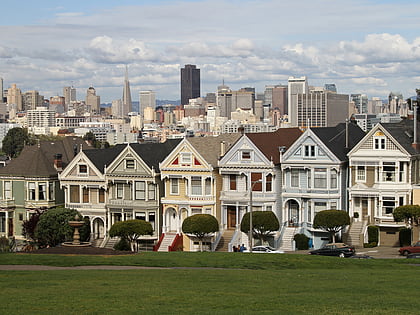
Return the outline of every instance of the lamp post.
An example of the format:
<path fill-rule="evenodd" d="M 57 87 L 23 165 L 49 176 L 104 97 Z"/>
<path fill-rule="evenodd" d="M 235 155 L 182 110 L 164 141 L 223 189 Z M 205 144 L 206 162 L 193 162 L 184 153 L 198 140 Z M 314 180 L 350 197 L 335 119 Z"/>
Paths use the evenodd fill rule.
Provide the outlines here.
<path fill-rule="evenodd" d="M 253 202 L 252 199 L 252 192 L 255 185 L 255 184 L 260 183 L 263 181 L 260 179 L 256 181 L 251 181 L 250 191 L 249 208 L 249 212 L 250 216 L 249 221 L 249 236 L 248 234 L 249 242 L 248 240 L 249 246 L 249 252 L 252 253 L 253 241 L 252 232 L 253 228 L 252 211 Z"/>

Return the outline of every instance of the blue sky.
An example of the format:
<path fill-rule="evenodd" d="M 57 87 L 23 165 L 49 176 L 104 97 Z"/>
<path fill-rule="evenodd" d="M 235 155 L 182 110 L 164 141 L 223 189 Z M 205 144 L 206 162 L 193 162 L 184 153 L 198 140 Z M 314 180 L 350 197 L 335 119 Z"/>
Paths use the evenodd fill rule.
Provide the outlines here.
<path fill-rule="evenodd" d="M 79 99 L 84 99 L 88 86 L 93 85 L 105 103 L 122 97 L 125 64 L 129 65 L 129 77 L 134 101 L 138 99 L 139 90 L 155 90 L 159 99 L 179 99 L 179 69 L 186 64 L 195 64 L 201 69 L 202 93 L 215 92 L 222 80 L 233 89 L 249 86 L 255 87 L 258 92 L 263 92 L 265 85 L 286 84 L 288 77 L 306 75 L 310 85 L 322 86 L 326 83 L 335 83 L 339 93 L 364 93 L 371 97 L 386 98 L 390 91 L 403 93 L 404 97 L 412 96 L 420 85 L 420 36 L 419 1 L 319 0 L 280 1 L 276 0 L 129 1 L 66 1 L 45 0 L 3 3 L 0 24 L 0 74 L 6 88 L 15 83 L 23 90 L 38 90 L 46 97 L 61 95 L 64 86 L 75 85 Z"/>

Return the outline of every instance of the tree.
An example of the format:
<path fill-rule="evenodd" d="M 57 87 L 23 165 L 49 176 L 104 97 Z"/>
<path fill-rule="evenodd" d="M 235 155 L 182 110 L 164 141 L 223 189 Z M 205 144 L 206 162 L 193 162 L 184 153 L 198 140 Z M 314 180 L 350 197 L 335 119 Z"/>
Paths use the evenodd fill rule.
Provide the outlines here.
<path fill-rule="evenodd" d="M 420 214 L 420 206 L 418 205 L 405 205 L 397 207 L 393 210 L 393 213 L 394 221 L 399 222 L 405 222 L 407 226 L 412 227 L 416 226 L 419 224 Z"/>
<path fill-rule="evenodd" d="M 11 158 L 14 158 L 18 156 L 22 150 L 25 144 L 29 144 L 30 140 L 27 130 L 19 127 L 16 127 L 9 130 L 4 138 L 2 142 L 2 148 L 3 152 Z"/>
<path fill-rule="evenodd" d="M 271 211 L 252 211 L 252 234 L 254 238 L 260 239 L 261 244 L 269 238 L 273 233 L 279 229 L 279 222 L 275 214 Z M 249 233 L 250 223 L 250 214 L 248 211 L 243 217 L 241 223 L 241 231 L 247 234 Z"/>
<path fill-rule="evenodd" d="M 89 130 L 82 139 L 88 142 L 94 147 L 96 148 L 100 148 L 101 146 L 101 142 L 96 139 L 96 138 L 92 131 L 91 133 Z"/>
<path fill-rule="evenodd" d="M 28 239 L 34 241 L 36 240 L 35 234 L 35 230 L 41 216 L 44 211 L 45 213 L 46 209 L 45 208 L 41 208 L 39 209 L 35 209 L 35 212 L 30 214 L 30 216 L 28 220 L 24 220 L 22 224 L 23 229 L 22 230 L 22 234 Z"/>
<path fill-rule="evenodd" d="M 332 242 L 335 243 L 335 234 L 342 230 L 346 226 L 350 224 L 350 218 L 347 212 L 340 210 L 325 210 L 319 212 L 315 215 L 313 223 L 313 227 L 317 229 L 319 228 L 325 230 L 331 234 Z"/>
<path fill-rule="evenodd" d="M 109 231 L 109 235 L 112 237 L 120 237 L 124 239 L 130 243 L 132 251 L 135 251 L 135 243 L 140 236 L 145 235 L 153 235 L 153 229 L 150 223 L 143 220 L 133 219 L 135 220 L 119 221 L 112 225 Z"/>
<path fill-rule="evenodd" d="M 202 244 L 205 237 L 207 237 L 216 232 L 219 231 L 219 225 L 217 220 L 214 216 L 207 214 L 196 214 L 186 218 L 183 222 L 182 226 L 182 230 L 185 234 L 189 234 L 194 236 L 199 239 L 200 245 L 200 251 L 204 251 L 203 250 Z"/>
<path fill-rule="evenodd" d="M 41 247 L 48 246 L 55 246 L 63 242 L 68 241 L 72 241 L 73 239 L 74 228 L 69 225 L 68 222 L 75 219 L 77 217 L 82 217 L 77 210 L 60 207 L 50 209 L 41 214 L 38 222 L 35 229 L 35 237 L 37 241 Z M 86 224 L 79 229 L 81 235 L 86 234 L 82 231 L 89 228 Z M 81 238 L 81 241 L 85 241 L 85 240 Z"/>

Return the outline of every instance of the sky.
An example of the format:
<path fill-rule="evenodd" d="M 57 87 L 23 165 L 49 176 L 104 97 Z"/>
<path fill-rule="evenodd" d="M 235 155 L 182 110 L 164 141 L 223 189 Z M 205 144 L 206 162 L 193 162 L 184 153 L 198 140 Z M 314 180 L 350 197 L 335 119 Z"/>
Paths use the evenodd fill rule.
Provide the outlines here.
<path fill-rule="evenodd" d="M 310 85 L 319 86 L 335 82 L 339 94 L 361 93 L 386 99 L 390 92 L 401 92 L 405 98 L 415 95 L 415 89 L 420 87 L 420 0 L 301 0 L 291 1 L 269 0 L 144 0 L 94 0 L 86 1 L 37 0 L 21 0 L 2 3 L 0 25 L 0 76 L 3 80 L 5 89 L 15 83 L 22 91 L 37 90 L 46 98 L 63 94 L 63 87 L 73 85 L 77 90 L 77 99 L 84 99 L 88 88 L 94 86 L 103 103 L 122 98 L 125 69 L 127 64 L 133 101 L 138 100 L 140 90 L 155 90 L 157 99 L 180 100 L 180 69 L 186 64 L 195 64 L 201 71 L 201 95 L 215 91 L 223 82 L 235 91 L 243 87 L 254 87 L 258 93 L 262 93 L 266 85 L 287 84 L 288 78 L 306 76 Z"/>

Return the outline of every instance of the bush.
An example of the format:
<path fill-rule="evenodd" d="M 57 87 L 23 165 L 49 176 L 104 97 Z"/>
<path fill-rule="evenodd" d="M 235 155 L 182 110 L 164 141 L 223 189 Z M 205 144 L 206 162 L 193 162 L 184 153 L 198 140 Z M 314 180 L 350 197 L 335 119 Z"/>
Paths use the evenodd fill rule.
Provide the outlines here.
<path fill-rule="evenodd" d="M 377 242 L 373 242 L 369 243 L 364 243 L 364 248 L 372 248 L 377 246 Z"/>
<path fill-rule="evenodd" d="M 294 236 L 294 240 L 296 244 L 296 249 L 301 250 L 305 250 L 309 249 L 309 237 L 308 237 L 304 234 L 295 234 Z"/>
<path fill-rule="evenodd" d="M 127 239 L 123 238 L 121 240 L 114 245 L 114 249 L 120 251 L 131 251 L 131 247 L 130 243 Z"/>
<path fill-rule="evenodd" d="M 354 218 L 359 218 L 359 213 L 358 212 L 354 212 L 354 216 L 353 214 Z"/>
<path fill-rule="evenodd" d="M 4 237 L 0 237 L 0 252 L 8 252 L 10 251 L 10 247 L 9 240 L 8 238 L 3 236 Z"/>
<path fill-rule="evenodd" d="M 407 246 L 411 245 L 412 241 L 411 239 L 412 231 L 410 228 L 401 228 L 399 232 L 399 237 L 400 247 Z"/>
<path fill-rule="evenodd" d="M 378 244 L 379 240 L 379 228 L 376 226 L 368 226 L 367 233 L 368 231 L 368 243 L 371 244 L 375 243 Z M 372 247 L 374 247 L 373 245 Z"/>

